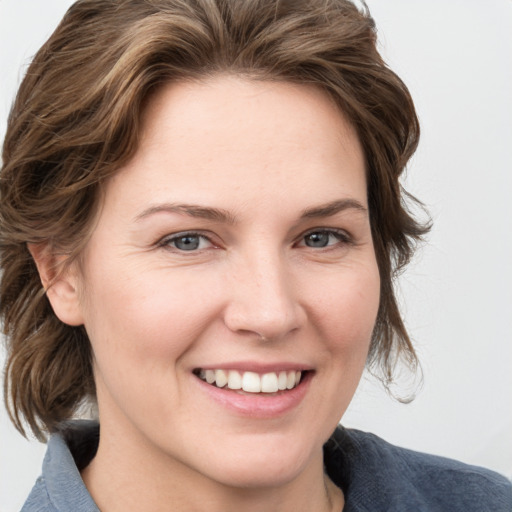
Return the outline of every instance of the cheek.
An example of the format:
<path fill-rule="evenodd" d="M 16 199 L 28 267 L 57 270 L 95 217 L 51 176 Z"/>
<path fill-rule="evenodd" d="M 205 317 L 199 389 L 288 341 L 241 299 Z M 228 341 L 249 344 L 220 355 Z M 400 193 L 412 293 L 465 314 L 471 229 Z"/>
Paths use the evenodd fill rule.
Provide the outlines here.
<path fill-rule="evenodd" d="M 158 364 L 167 368 L 187 350 L 215 314 L 215 306 L 216 300 L 205 287 L 189 276 L 180 276 L 175 273 L 167 275 L 160 272 L 145 271 L 140 269 L 128 269 L 124 272 L 106 272 L 94 279 L 89 279 L 90 288 L 87 295 L 86 320 L 85 325 L 92 343 L 97 363 L 121 367 L 121 363 L 141 369 L 147 364 L 155 368 Z"/>
<path fill-rule="evenodd" d="M 92 345 L 98 398 L 103 414 L 114 414 L 119 409 L 135 416 L 153 417 L 156 410 L 160 410 L 163 419 L 168 419 L 170 411 L 162 405 L 162 397 L 166 397 L 164 403 L 179 404 L 179 387 L 176 380 L 180 364 L 188 352 L 207 330 L 215 311 L 216 300 L 189 279 L 182 279 L 175 275 L 171 279 L 159 274 L 158 278 L 150 272 L 127 272 L 128 278 L 122 279 L 115 271 L 99 280 L 90 280 L 91 288 L 88 294 L 88 311 L 86 327 Z"/>
<path fill-rule="evenodd" d="M 340 355 L 345 365 L 351 362 L 358 366 L 365 363 L 379 307 L 380 291 L 380 279 L 377 265 L 371 263 L 355 272 L 346 272 L 337 279 L 332 279 L 326 288 L 325 293 L 317 297 L 317 305 L 315 313 L 319 319 L 317 323 L 323 331 L 323 336 L 328 342 L 330 351 Z"/>

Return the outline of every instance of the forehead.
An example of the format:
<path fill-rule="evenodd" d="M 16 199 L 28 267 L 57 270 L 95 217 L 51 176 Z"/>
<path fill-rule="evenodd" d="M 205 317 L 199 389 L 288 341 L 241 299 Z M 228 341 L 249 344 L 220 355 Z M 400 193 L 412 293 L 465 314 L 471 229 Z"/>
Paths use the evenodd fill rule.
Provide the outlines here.
<path fill-rule="evenodd" d="M 132 184 L 138 197 L 151 196 L 155 200 L 182 200 L 178 193 L 186 192 L 195 203 L 211 202 L 215 197 L 226 200 L 225 191 L 236 190 L 243 202 L 280 200 L 287 191 L 299 198 L 318 195 L 317 202 L 327 202 L 345 195 L 356 196 L 362 202 L 366 202 L 366 184 L 364 158 L 360 143 L 354 129 L 328 94 L 315 87 L 284 82 L 274 82 L 229 76 L 220 76 L 200 82 L 185 81 L 168 84 L 159 89 L 148 101 L 143 113 L 139 148 L 131 161 L 113 180 L 117 187 L 123 187 L 123 182 Z"/>
<path fill-rule="evenodd" d="M 243 142 L 248 142 L 250 148 L 264 144 L 275 146 L 275 142 L 298 144 L 306 137 L 320 135 L 323 139 L 328 131 L 339 143 L 351 145 L 357 137 L 355 130 L 345 117 L 330 95 L 315 85 L 299 84 L 281 81 L 271 81 L 233 75 L 220 75 L 201 81 L 183 81 L 166 84 L 150 97 L 143 112 L 142 121 L 142 144 L 159 141 L 158 133 L 164 128 L 182 140 L 187 140 L 187 134 L 197 138 L 218 134 L 217 142 L 222 149 L 238 147 Z"/>

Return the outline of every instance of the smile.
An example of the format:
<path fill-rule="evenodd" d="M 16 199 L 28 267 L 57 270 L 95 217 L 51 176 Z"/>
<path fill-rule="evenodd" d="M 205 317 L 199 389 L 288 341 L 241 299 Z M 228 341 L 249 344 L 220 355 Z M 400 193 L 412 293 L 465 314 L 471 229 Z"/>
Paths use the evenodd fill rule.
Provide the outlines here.
<path fill-rule="evenodd" d="M 276 393 L 281 391 L 294 389 L 301 381 L 303 371 L 297 370 L 270 372 L 262 374 L 250 371 L 242 371 L 230 369 L 197 369 L 194 372 L 200 379 L 215 387 L 243 391 L 249 393 Z"/>

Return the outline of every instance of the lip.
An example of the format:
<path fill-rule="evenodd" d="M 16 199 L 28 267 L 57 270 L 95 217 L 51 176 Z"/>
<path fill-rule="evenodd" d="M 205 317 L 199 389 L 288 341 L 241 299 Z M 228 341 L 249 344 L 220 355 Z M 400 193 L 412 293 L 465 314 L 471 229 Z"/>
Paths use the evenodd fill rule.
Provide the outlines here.
<path fill-rule="evenodd" d="M 243 394 L 237 391 L 220 388 L 205 382 L 195 375 L 192 375 L 195 382 L 202 392 L 206 394 L 208 398 L 238 416 L 265 419 L 277 418 L 290 412 L 300 404 L 308 392 L 311 381 L 315 373 L 307 370 L 298 386 L 292 389 L 271 394 Z M 245 371 L 255 371 L 259 373 L 265 373 L 285 369 L 282 365 L 278 366 L 260 365 L 250 365 L 250 369 L 246 369 L 241 365 L 235 366 L 230 364 L 229 368 L 234 368 Z M 291 365 L 287 370 L 300 369 L 306 369 L 296 365 Z M 205 369 L 226 368 L 226 365 L 212 367 L 200 367 Z"/>
<path fill-rule="evenodd" d="M 213 370 L 217 369 L 232 370 L 236 370 L 244 372 L 253 372 L 261 374 L 284 371 L 309 371 L 314 370 L 312 366 L 304 364 L 287 362 L 279 363 L 261 363 L 242 361 L 234 361 L 227 363 L 212 364 L 205 366 L 196 367 L 205 370 Z"/>

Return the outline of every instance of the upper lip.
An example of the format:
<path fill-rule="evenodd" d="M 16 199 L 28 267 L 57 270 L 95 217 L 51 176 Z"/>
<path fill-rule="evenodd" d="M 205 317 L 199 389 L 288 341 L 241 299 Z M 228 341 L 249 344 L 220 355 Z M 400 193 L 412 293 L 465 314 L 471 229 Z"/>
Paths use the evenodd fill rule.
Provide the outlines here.
<path fill-rule="evenodd" d="M 294 362 L 283 362 L 269 363 L 245 361 L 232 361 L 230 362 L 224 362 L 195 367 L 194 370 L 202 369 L 203 370 L 214 370 L 218 369 L 229 370 L 237 370 L 245 372 L 253 372 L 261 374 L 284 371 L 304 371 L 313 370 L 313 368 L 310 364 L 306 364 Z"/>

